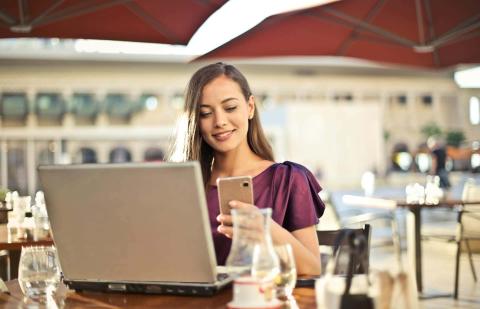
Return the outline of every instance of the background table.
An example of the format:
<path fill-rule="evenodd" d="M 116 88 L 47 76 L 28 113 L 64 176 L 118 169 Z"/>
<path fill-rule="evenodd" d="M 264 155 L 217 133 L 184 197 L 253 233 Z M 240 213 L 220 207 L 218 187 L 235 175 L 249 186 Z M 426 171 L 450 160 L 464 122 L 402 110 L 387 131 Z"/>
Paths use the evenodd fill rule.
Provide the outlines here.
<path fill-rule="evenodd" d="M 415 272 L 417 287 L 420 298 L 449 297 L 454 293 L 426 293 L 423 284 L 422 261 L 421 231 L 422 219 L 422 211 L 427 211 L 442 208 L 452 209 L 469 205 L 479 205 L 480 201 L 465 201 L 447 196 L 437 203 L 432 205 L 423 203 L 408 203 L 405 199 L 399 200 L 392 197 L 372 197 L 352 195 L 343 195 L 343 202 L 348 205 L 382 209 L 388 211 L 394 211 L 399 208 L 409 210 L 406 219 L 407 253 L 409 265 Z"/>
<path fill-rule="evenodd" d="M 448 208 L 452 209 L 456 207 L 462 207 L 466 205 L 476 205 L 480 204 L 480 201 L 464 201 L 460 199 L 453 199 L 448 197 L 441 200 L 438 203 L 431 205 L 423 203 L 408 203 L 404 200 L 396 202 L 397 207 L 409 209 L 407 217 L 407 241 L 408 259 L 411 266 L 415 269 L 417 288 L 420 294 L 420 298 L 449 297 L 453 295 L 453 293 L 428 293 L 424 291 L 423 281 L 422 266 L 421 228 L 422 221 L 421 216 L 422 210 L 429 210 L 441 208 Z"/>
<path fill-rule="evenodd" d="M 45 246 L 52 245 L 54 244 L 52 239 L 48 239 L 35 241 L 31 239 L 23 239 L 19 240 L 11 241 L 8 240 L 8 232 L 7 225 L 5 224 L 0 224 L 0 250 L 20 250 L 24 246 L 39 246 L 43 245 Z"/>

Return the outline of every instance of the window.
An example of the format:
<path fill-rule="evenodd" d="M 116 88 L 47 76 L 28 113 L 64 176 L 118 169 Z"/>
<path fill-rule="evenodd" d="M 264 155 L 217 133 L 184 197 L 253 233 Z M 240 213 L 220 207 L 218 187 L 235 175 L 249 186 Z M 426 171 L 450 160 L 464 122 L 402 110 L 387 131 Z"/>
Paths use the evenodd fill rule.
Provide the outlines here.
<path fill-rule="evenodd" d="M 94 98 L 94 95 L 89 93 L 74 93 L 71 100 L 72 111 L 77 117 L 84 118 L 90 118 L 90 119 L 95 117 L 99 110 L 98 105 Z"/>
<path fill-rule="evenodd" d="M 405 106 L 407 103 L 408 102 L 407 97 L 405 94 L 397 94 L 390 96 L 389 100 L 391 104 L 392 103 L 397 104 L 401 106 Z"/>
<path fill-rule="evenodd" d="M 37 157 L 36 162 L 39 165 L 55 164 L 55 152 L 59 150 L 57 148 L 56 150 L 56 145 L 54 141 L 40 141 L 36 142 L 37 153 Z"/>
<path fill-rule="evenodd" d="M 353 101 L 353 97 L 352 93 L 348 92 L 338 92 L 333 95 L 333 100 L 339 102 L 349 102 Z"/>
<path fill-rule="evenodd" d="M 181 92 L 177 92 L 171 97 L 170 101 L 171 107 L 177 110 L 182 110 L 184 106 L 184 97 L 182 93 Z"/>
<path fill-rule="evenodd" d="M 472 125 L 476 125 L 480 124 L 480 102 L 478 97 L 471 96 L 469 103 L 469 109 L 470 121 Z"/>
<path fill-rule="evenodd" d="M 165 159 L 165 155 L 163 150 L 161 148 L 155 147 L 151 147 L 147 149 L 144 154 L 144 161 L 150 162 L 155 161 L 162 161 Z"/>
<path fill-rule="evenodd" d="M 77 163 L 83 164 L 90 163 L 97 163 L 97 155 L 95 150 L 91 148 L 85 147 L 81 147 L 83 148 L 80 148 L 75 157 L 74 162 Z"/>
<path fill-rule="evenodd" d="M 137 109 L 140 110 L 145 109 L 149 111 L 153 111 L 157 109 L 159 105 L 159 102 L 158 97 L 152 94 L 144 94 L 140 96 L 140 97 Z"/>
<path fill-rule="evenodd" d="M 9 119 L 24 120 L 28 113 L 28 101 L 27 97 L 25 93 L 4 93 L 1 99 L 0 109 L 0 113 L 5 119 Z"/>
<path fill-rule="evenodd" d="M 60 120 L 63 116 L 66 110 L 64 102 L 61 97 L 60 93 L 38 93 L 35 100 L 35 110 L 37 114 L 40 118 L 45 118 L 49 119 Z"/>
<path fill-rule="evenodd" d="M 20 195 L 25 195 L 28 193 L 27 170 L 26 143 L 23 141 L 10 141 L 7 145 L 7 178 L 8 189 L 11 191 L 18 191 Z"/>
<path fill-rule="evenodd" d="M 400 105 L 405 105 L 407 102 L 407 96 L 405 95 L 400 95 L 396 97 L 397 101 Z"/>
<path fill-rule="evenodd" d="M 112 163 L 118 163 L 131 162 L 132 160 L 131 154 L 129 150 L 127 148 L 123 147 L 115 147 L 115 148 L 111 150 L 109 157 L 109 162 Z"/>
<path fill-rule="evenodd" d="M 108 94 L 105 99 L 106 112 L 111 118 L 129 119 L 133 111 L 133 107 L 131 103 L 124 94 L 120 94 L 114 93 L 116 94 Z"/>
<path fill-rule="evenodd" d="M 422 95 L 420 98 L 420 99 L 424 106 L 431 106 L 433 102 L 433 99 L 431 95 Z"/>

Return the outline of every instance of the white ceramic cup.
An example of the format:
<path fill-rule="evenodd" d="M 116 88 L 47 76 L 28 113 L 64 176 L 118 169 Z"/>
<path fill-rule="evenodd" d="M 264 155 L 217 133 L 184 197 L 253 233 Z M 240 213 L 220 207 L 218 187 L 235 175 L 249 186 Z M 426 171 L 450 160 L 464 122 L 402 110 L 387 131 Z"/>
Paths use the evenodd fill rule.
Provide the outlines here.
<path fill-rule="evenodd" d="M 241 277 L 234 280 L 233 295 L 233 301 L 236 303 L 246 303 L 244 302 L 260 303 L 265 301 L 264 295 L 261 291 L 260 284 L 255 278 L 251 277 Z"/>
<path fill-rule="evenodd" d="M 259 282 L 253 277 L 248 276 L 246 277 L 240 277 L 235 279 L 233 287 L 233 300 L 228 304 L 228 308 L 280 308 L 281 304 L 278 300 L 274 298 L 270 300 L 267 300 L 264 293 L 263 293 Z"/>

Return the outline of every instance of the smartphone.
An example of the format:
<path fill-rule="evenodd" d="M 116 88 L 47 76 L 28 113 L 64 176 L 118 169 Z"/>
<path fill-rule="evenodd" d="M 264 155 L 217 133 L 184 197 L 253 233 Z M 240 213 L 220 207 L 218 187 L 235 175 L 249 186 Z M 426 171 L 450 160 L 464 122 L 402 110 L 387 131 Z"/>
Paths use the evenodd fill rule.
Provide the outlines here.
<path fill-rule="evenodd" d="M 228 204 L 230 201 L 235 200 L 246 203 L 253 204 L 253 193 L 252 176 L 240 176 L 238 177 L 232 177 L 218 178 L 217 181 L 218 196 L 220 211 L 223 214 L 230 214 L 230 207 Z"/>

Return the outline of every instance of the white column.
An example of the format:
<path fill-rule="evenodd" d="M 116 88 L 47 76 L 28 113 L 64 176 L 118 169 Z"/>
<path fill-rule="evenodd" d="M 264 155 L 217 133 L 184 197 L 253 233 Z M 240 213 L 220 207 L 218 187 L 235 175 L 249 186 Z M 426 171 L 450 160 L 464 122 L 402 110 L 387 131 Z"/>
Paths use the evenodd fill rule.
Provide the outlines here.
<path fill-rule="evenodd" d="M 379 171 L 380 175 L 385 175 L 388 168 L 390 156 L 390 151 L 392 143 L 392 130 L 387 124 L 386 118 L 389 111 L 388 99 L 389 99 L 387 92 L 381 89 L 379 97 L 380 115 L 380 119 L 382 119 L 381 127 L 382 127 L 383 153 L 381 157 L 381 166 L 379 167 Z M 389 140 L 385 141 L 385 134 L 388 130 L 389 134 Z"/>
<path fill-rule="evenodd" d="M 407 100 L 407 105 L 409 121 L 408 126 L 408 134 L 413 137 L 408 141 L 408 145 L 410 149 L 415 149 L 419 141 L 417 137 L 420 130 L 419 128 L 422 124 L 419 124 L 417 114 L 418 114 L 417 93 L 410 91 L 406 92 Z"/>
<path fill-rule="evenodd" d="M 442 130 L 445 130 L 448 125 L 448 120 L 447 122 L 444 116 L 445 110 L 444 108 L 443 108 L 441 100 L 440 101 L 441 96 L 439 92 L 433 92 L 431 93 L 432 99 L 432 111 L 435 116 L 435 122 L 438 123 Z"/>
<path fill-rule="evenodd" d="M 54 155 L 54 163 L 57 164 L 61 163 L 62 159 L 62 151 L 61 138 L 55 138 L 55 140 L 51 142 L 55 143 L 55 145 L 54 150 L 55 148 Z"/>
<path fill-rule="evenodd" d="M 145 146 L 145 142 L 143 141 L 144 142 L 137 140 L 136 141 L 132 141 L 127 144 L 129 151 L 131 152 L 132 162 L 142 162 L 144 158 L 144 149 L 148 148 L 146 147 Z"/>
<path fill-rule="evenodd" d="M 8 172 L 7 167 L 8 169 L 8 165 L 7 154 L 8 156 L 7 149 L 7 141 L 5 140 L 1 140 L 0 143 L 0 169 L 1 173 L 0 178 L 0 187 L 7 188 L 8 188 Z"/>
<path fill-rule="evenodd" d="M 358 88 L 356 89 L 352 89 L 351 93 L 353 101 L 351 102 L 354 104 L 365 104 L 365 102 L 363 94 L 366 94 L 364 90 L 362 89 L 358 89 Z"/>
<path fill-rule="evenodd" d="M 28 111 L 26 121 L 26 127 L 31 128 L 36 128 L 38 125 L 38 120 L 35 109 L 35 100 L 37 91 L 31 87 L 26 90 L 28 105 Z"/>
<path fill-rule="evenodd" d="M 114 144 L 110 141 L 108 142 L 104 140 L 100 141 L 96 141 L 92 142 L 92 147 L 97 153 L 97 162 L 100 163 L 108 163 L 109 161 L 109 153 Z"/>
<path fill-rule="evenodd" d="M 26 141 L 26 149 L 27 155 L 26 153 L 27 160 L 26 164 L 27 172 L 27 182 L 28 194 L 32 196 L 34 196 L 36 188 L 36 163 L 35 144 L 34 140 L 30 138 L 29 137 Z"/>

